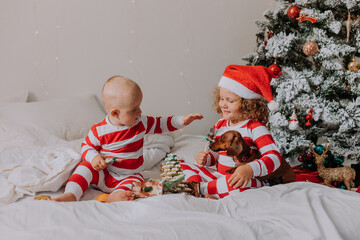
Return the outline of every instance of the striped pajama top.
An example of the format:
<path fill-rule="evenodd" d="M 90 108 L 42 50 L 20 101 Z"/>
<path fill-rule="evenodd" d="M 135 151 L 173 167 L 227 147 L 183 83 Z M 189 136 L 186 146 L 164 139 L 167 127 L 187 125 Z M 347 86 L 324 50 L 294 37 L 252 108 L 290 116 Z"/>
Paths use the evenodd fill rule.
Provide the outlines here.
<path fill-rule="evenodd" d="M 81 150 L 82 158 L 91 163 L 94 157 L 99 154 L 109 157 L 123 158 L 123 161 L 115 161 L 114 163 L 107 166 L 108 170 L 116 174 L 127 174 L 138 173 L 142 171 L 144 162 L 143 155 L 144 134 L 159 134 L 174 131 L 183 127 L 181 122 L 182 116 L 166 117 L 168 118 L 158 117 L 154 118 L 154 117 L 142 115 L 133 126 L 114 126 L 109 120 L 108 116 L 102 121 L 92 126 L 87 136 L 81 146 Z"/>
<path fill-rule="evenodd" d="M 257 148 L 260 152 L 262 157 L 248 164 L 252 167 L 254 173 L 254 177 L 261 176 L 265 176 L 271 173 L 279 167 L 281 162 L 281 156 L 279 150 L 274 141 L 270 133 L 265 124 L 260 121 L 256 120 L 247 120 L 237 125 L 233 126 L 229 126 L 229 122 L 225 119 L 220 119 L 214 126 L 215 136 L 215 140 L 219 139 L 221 135 L 227 131 L 234 130 L 239 132 L 247 143 L 251 148 Z M 209 150 L 210 154 L 209 153 L 206 165 L 210 166 L 213 165 L 217 165 L 217 169 L 220 173 L 224 173 L 228 169 L 235 166 L 235 163 L 232 157 L 226 156 L 226 151 L 216 152 Z"/>

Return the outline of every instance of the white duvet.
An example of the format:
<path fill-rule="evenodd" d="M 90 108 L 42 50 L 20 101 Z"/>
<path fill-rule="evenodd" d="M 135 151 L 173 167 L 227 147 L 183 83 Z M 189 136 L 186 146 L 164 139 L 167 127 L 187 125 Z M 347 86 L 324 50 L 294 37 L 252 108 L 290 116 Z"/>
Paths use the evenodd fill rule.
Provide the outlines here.
<path fill-rule="evenodd" d="M 91 240 L 104 239 L 108 240 L 117 239 L 187 239 L 222 239 L 226 240 L 235 239 L 261 239 L 282 240 L 299 239 L 303 240 L 322 239 L 330 240 L 341 239 L 359 239 L 360 229 L 359 217 L 360 213 L 359 203 L 360 197 L 357 193 L 344 190 L 334 189 L 318 184 L 299 182 L 289 184 L 250 190 L 232 195 L 220 200 L 211 200 L 178 194 L 139 199 L 131 202 L 101 203 L 94 200 L 65 203 L 46 201 L 25 200 L 5 206 L 0 206 L 0 233 L 1 239 L 84 239 Z"/>
<path fill-rule="evenodd" d="M 100 192 L 89 188 L 80 202 L 69 202 L 39 201 L 33 200 L 33 195 L 45 193 L 54 196 L 61 194 L 63 185 L 80 159 L 80 140 L 69 142 L 62 140 L 35 126 L 18 124 L 0 120 L 0 239 L 22 240 L 27 239 L 84 239 L 88 240 L 137 239 L 183 239 L 187 240 L 196 239 L 227 239 L 262 239 L 279 240 L 284 239 L 315 240 L 359 239 L 360 231 L 360 193 L 327 187 L 319 184 L 300 182 L 256 189 L 234 194 L 220 200 L 212 200 L 179 194 L 166 195 L 127 202 L 103 203 L 93 200 Z M 176 139 L 175 148 L 173 138 L 168 135 L 150 135 L 145 139 L 144 154 L 149 176 L 159 176 L 159 167 L 157 163 L 170 149 L 190 161 L 194 158 L 198 149 L 203 150 L 204 140 L 201 136 L 182 136 Z"/>
<path fill-rule="evenodd" d="M 5 120 L 0 120 L 0 204 L 7 204 L 15 201 L 21 198 L 25 195 L 34 195 L 38 192 L 47 191 L 57 192 L 68 179 L 76 166 L 81 161 L 80 148 L 82 139 L 69 142 L 55 136 L 38 126 L 22 124 Z M 149 169 L 162 159 L 174 144 L 174 139 L 169 135 L 147 135 L 144 141 L 144 158 L 145 169 Z"/>

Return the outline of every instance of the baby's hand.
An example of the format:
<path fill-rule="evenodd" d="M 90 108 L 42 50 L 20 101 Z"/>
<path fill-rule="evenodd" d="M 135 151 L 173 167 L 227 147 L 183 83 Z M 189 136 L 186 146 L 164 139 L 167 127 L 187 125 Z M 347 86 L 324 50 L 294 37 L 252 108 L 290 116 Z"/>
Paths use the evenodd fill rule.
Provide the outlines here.
<path fill-rule="evenodd" d="M 187 125 L 193 122 L 194 120 L 201 119 L 203 118 L 202 114 L 197 113 L 194 113 L 187 115 L 182 118 L 182 123 L 183 125 Z"/>
<path fill-rule="evenodd" d="M 105 161 L 105 157 L 103 155 L 99 154 L 95 156 L 91 163 L 92 166 L 94 170 L 99 171 L 105 169 L 107 165 Z"/>
<path fill-rule="evenodd" d="M 241 188 L 245 188 L 253 176 L 253 171 L 250 165 L 246 164 L 238 167 L 228 180 L 230 186 L 231 186 L 235 189 L 241 187 Z"/>
<path fill-rule="evenodd" d="M 196 160 L 197 166 L 201 168 L 204 167 L 205 163 L 206 163 L 209 152 L 199 152 L 196 158 Z"/>

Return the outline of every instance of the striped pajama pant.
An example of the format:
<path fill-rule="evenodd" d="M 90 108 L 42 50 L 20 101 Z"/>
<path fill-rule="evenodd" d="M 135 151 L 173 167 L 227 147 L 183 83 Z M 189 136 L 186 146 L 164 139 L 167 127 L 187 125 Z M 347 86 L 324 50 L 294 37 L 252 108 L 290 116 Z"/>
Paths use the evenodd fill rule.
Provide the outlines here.
<path fill-rule="evenodd" d="M 99 171 L 94 170 L 89 162 L 83 160 L 77 167 L 74 172 L 71 176 L 66 185 L 65 189 L 65 193 L 73 193 L 78 201 L 80 198 L 88 188 L 91 185 L 99 189 L 104 192 L 109 193 L 119 191 L 123 191 L 132 190 L 132 182 L 142 182 L 145 180 L 141 174 L 136 174 L 118 175 L 111 173 L 106 169 Z"/>
<path fill-rule="evenodd" d="M 222 198 L 231 194 L 244 191 L 248 189 L 254 188 L 258 188 L 260 187 L 269 185 L 267 182 L 258 180 L 259 179 L 253 178 L 251 179 L 248 184 L 245 188 L 239 188 L 235 189 L 229 185 L 228 180 L 231 174 L 225 173 L 221 173 L 211 168 L 205 167 L 200 168 L 194 164 L 182 163 L 181 167 L 185 175 L 186 180 L 190 182 L 194 181 L 195 182 L 200 182 L 200 192 L 202 195 L 209 194 L 216 198 Z"/>

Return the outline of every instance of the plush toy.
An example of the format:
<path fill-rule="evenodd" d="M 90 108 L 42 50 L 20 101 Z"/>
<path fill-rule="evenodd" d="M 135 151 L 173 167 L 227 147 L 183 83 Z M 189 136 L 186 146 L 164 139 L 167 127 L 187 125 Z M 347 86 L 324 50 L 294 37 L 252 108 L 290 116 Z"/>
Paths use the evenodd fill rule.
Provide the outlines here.
<path fill-rule="evenodd" d="M 331 143 L 325 146 L 325 150 L 320 155 L 315 152 L 313 148 L 313 143 L 309 142 L 310 149 L 315 157 L 315 161 L 319 175 L 324 181 L 324 185 L 332 186 L 331 183 L 336 181 L 341 182 L 343 182 L 348 190 L 350 190 L 355 186 L 353 181 L 355 180 L 356 173 L 354 169 L 350 167 L 347 166 L 334 168 L 325 168 L 323 159 L 327 157 L 326 153 L 327 153 L 331 146 Z"/>

